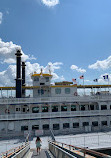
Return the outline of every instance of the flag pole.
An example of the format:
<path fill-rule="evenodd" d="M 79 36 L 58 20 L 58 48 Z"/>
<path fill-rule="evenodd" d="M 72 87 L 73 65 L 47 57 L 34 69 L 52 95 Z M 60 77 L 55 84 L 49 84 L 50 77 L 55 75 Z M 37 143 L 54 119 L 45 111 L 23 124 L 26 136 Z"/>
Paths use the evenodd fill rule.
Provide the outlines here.
<path fill-rule="evenodd" d="M 108 92 L 109 90 L 109 75 L 108 77 Z"/>
<path fill-rule="evenodd" d="M 84 92 L 84 96 L 85 94 L 85 90 L 84 79 L 84 73 L 83 75 L 83 80 Z"/>

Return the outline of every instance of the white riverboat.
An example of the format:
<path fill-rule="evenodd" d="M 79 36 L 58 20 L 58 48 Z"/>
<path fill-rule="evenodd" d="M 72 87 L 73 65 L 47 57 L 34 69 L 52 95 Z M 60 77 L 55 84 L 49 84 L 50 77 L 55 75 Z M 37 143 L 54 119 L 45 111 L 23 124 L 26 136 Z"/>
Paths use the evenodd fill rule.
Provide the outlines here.
<path fill-rule="evenodd" d="M 1 87 L 1 91 L 4 90 L 12 90 L 16 91 L 16 96 L 8 98 L 0 98 L 0 135 L 1 137 L 9 135 L 18 136 L 24 135 L 25 133 L 29 133 L 32 135 L 49 135 L 50 129 L 53 130 L 54 134 L 64 134 L 90 132 L 105 130 L 110 130 L 111 124 L 111 95 L 109 91 L 101 91 L 94 93 L 91 91 L 90 95 L 80 95 L 78 89 L 82 89 L 87 88 L 99 88 L 110 87 L 110 85 L 107 86 L 103 85 L 89 85 L 85 86 L 77 85 L 72 82 L 65 81 L 56 83 L 52 85 L 51 82 L 52 77 L 51 73 L 46 74 L 41 71 L 39 74 L 33 73 L 31 77 L 33 81 L 33 86 L 25 86 L 25 63 L 22 63 L 22 79 L 21 76 L 21 52 L 18 50 L 16 54 L 17 58 L 17 68 L 16 83 L 16 87 Z M 32 89 L 33 93 L 33 97 L 26 97 L 25 93 L 27 89 Z"/>

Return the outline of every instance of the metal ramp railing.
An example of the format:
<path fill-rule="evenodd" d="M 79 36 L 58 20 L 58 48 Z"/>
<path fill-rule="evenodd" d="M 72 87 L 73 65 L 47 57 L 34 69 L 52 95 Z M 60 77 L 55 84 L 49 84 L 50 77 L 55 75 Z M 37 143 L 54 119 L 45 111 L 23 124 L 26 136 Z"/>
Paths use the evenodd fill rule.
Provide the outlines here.
<path fill-rule="evenodd" d="M 82 148 L 71 145 L 65 144 L 66 143 L 56 142 L 58 141 L 53 142 L 49 141 L 49 149 L 51 153 L 56 157 L 54 158 L 61 158 L 59 157 L 60 153 L 63 157 L 67 156 L 69 158 L 75 158 L 73 157 L 82 158 L 88 157 L 91 158 L 111 158 L 111 156 L 109 155 L 104 154 L 93 150 L 87 148 L 86 150 L 86 148 Z"/>
<path fill-rule="evenodd" d="M 23 145 L 19 146 L 15 148 L 13 148 L 7 151 L 0 154 L 0 158 L 16 158 L 16 155 L 19 155 L 17 154 L 22 155 L 26 155 L 30 150 L 30 146 L 28 141 L 27 143 L 26 143 Z M 20 157 L 22 157 L 21 155 Z"/>

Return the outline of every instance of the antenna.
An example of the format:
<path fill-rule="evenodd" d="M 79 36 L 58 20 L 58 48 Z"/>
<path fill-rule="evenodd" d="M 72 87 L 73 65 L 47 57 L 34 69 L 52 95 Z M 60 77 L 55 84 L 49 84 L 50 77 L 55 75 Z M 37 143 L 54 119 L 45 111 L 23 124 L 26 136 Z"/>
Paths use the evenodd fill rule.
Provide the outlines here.
<path fill-rule="evenodd" d="M 41 67 L 41 76 L 43 73 L 43 69 Z"/>
<path fill-rule="evenodd" d="M 49 65 L 49 73 L 51 76 L 51 65 Z"/>

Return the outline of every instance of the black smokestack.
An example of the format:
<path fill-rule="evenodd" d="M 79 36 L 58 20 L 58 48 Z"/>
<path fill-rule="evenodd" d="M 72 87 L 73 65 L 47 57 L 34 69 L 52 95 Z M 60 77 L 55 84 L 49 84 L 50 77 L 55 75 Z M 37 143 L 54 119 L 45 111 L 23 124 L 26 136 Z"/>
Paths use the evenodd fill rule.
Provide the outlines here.
<path fill-rule="evenodd" d="M 25 66 L 26 66 L 24 61 L 23 63 L 22 61 L 22 86 L 25 86 Z M 25 97 L 25 90 L 26 89 L 22 88 L 22 97 Z"/>
<path fill-rule="evenodd" d="M 16 57 L 16 98 L 21 98 L 22 94 L 22 85 L 21 72 L 21 56 L 22 54 L 20 50 L 17 50 L 16 55 L 15 53 Z"/>

